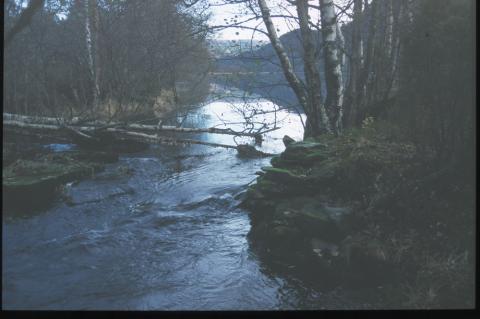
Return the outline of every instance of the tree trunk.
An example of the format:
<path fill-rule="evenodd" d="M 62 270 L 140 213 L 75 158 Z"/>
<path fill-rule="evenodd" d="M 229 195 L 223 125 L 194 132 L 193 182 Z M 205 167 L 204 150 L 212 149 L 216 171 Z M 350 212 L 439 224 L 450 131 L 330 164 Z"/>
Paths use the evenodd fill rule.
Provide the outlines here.
<path fill-rule="evenodd" d="M 92 94 L 93 98 L 91 110 L 96 110 L 98 103 L 99 92 L 98 79 L 96 75 L 95 69 L 94 52 L 92 40 L 92 28 L 90 18 L 91 13 L 90 12 L 90 6 L 96 5 L 96 0 L 85 0 L 84 4 L 85 6 L 85 32 L 87 52 L 89 69 L 92 85 Z"/>
<path fill-rule="evenodd" d="M 19 18 L 12 28 L 5 34 L 5 38 L 4 43 L 5 48 L 9 46 L 14 37 L 27 26 L 29 25 L 33 17 L 37 11 L 41 10 L 44 4 L 45 0 L 31 0 L 28 4 L 27 8 L 22 11 Z"/>
<path fill-rule="evenodd" d="M 95 91 L 95 107 L 98 107 L 101 92 L 100 89 L 100 76 L 101 72 L 100 53 L 99 29 L 100 25 L 99 18 L 98 5 L 97 0 L 91 0 L 92 4 L 91 9 L 92 7 L 93 31 L 93 36 L 94 44 L 93 48 L 94 52 L 94 66 L 95 76 L 94 81 Z"/>
<path fill-rule="evenodd" d="M 338 58 L 337 41 L 336 27 L 337 27 L 336 15 L 333 0 L 320 0 L 321 21 L 322 29 L 322 34 L 324 46 L 325 73 L 327 92 L 326 107 L 330 120 L 333 125 L 333 130 L 335 134 L 340 134 L 342 127 L 341 123 L 343 115 L 343 84 L 341 68 Z"/>
<path fill-rule="evenodd" d="M 391 57 L 393 48 L 393 27 L 394 23 L 393 6 L 392 0 L 388 0 L 387 3 L 387 11 L 386 32 L 386 55 L 387 57 Z"/>
<path fill-rule="evenodd" d="M 108 128 L 122 128 L 135 131 L 154 132 L 166 132 L 189 133 L 208 133 L 229 135 L 251 137 L 257 140 L 261 139 L 262 134 L 279 129 L 279 127 L 257 132 L 237 132 L 230 129 L 224 129 L 212 127 L 210 128 L 188 128 L 169 126 L 146 125 L 133 123 L 121 123 L 98 121 L 81 121 L 78 117 L 68 121 L 62 118 L 29 116 L 7 113 L 3 113 L 3 124 L 6 126 L 29 127 L 28 125 L 32 124 L 31 128 L 38 127 L 40 130 L 43 126 L 47 129 L 53 129 L 49 126 L 59 127 L 63 126 L 76 127 L 84 131 L 104 130 Z"/>
<path fill-rule="evenodd" d="M 324 106 L 322 102 L 321 91 L 320 76 L 316 66 L 315 47 L 311 30 L 309 26 L 308 7 L 308 0 L 297 0 L 296 5 L 299 21 L 304 55 L 303 59 L 305 76 L 307 89 L 307 103 L 308 107 L 307 116 L 307 124 L 306 135 L 313 136 L 331 132 L 331 126 Z"/>
<path fill-rule="evenodd" d="M 360 72 L 364 64 L 363 53 L 363 49 L 362 30 L 363 26 L 362 19 L 362 0 L 354 0 L 353 17 L 353 29 L 351 42 L 352 44 L 352 56 L 350 62 L 350 69 L 348 89 L 348 112 L 346 121 L 347 125 L 352 126 L 355 124 L 357 115 L 360 95 L 359 92 L 363 89 L 359 78 Z"/>
<path fill-rule="evenodd" d="M 378 18 L 377 14 L 378 10 L 377 5 L 377 1 L 373 0 L 370 5 L 369 12 L 370 10 L 370 18 L 368 35 L 368 39 L 365 48 L 366 54 L 362 69 L 360 71 L 357 88 L 358 88 L 357 94 L 355 98 L 355 114 L 352 115 L 350 119 L 350 125 L 358 125 L 362 119 L 362 115 L 366 106 L 368 103 L 368 96 L 367 94 L 371 87 L 374 80 L 374 73 L 375 51 L 377 36 L 377 24 Z"/>
<path fill-rule="evenodd" d="M 21 129 L 22 134 L 30 131 L 36 135 L 40 132 L 54 132 L 68 136 L 72 138 L 76 139 L 77 143 L 81 142 L 84 146 L 91 144 L 97 147 L 104 145 L 108 143 L 112 143 L 111 138 L 118 139 L 118 144 L 123 140 L 132 141 L 137 141 L 145 143 L 182 144 L 196 144 L 217 147 L 236 149 L 241 155 L 251 157 L 263 157 L 277 155 L 256 150 L 254 146 L 245 144 L 233 145 L 207 142 L 198 140 L 188 139 L 183 139 L 147 134 L 140 132 L 130 131 L 118 128 L 107 128 L 101 131 L 107 133 L 110 137 L 107 142 L 104 135 L 96 136 L 98 132 L 98 128 L 94 127 L 45 124 L 39 124 L 27 123 L 13 120 L 5 121 L 3 123 L 6 128 L 17 129 Z"/>
<path fill-rule="evenodd" d="M 337 35 L 339 40 L 339 44 L 341 48 L 341 50 L 339 50 L 339 59 L 341 67 L 343 67 L 345 66 L 346 56 L 345 51 L 346 53 L 345 46 L 345 40 L 340 26 L 337 22 L 336 32 L 337 30 Z"/>
<path fill-rule="evenodd" d="M 294 92 L 300 104 L 307 116 L 307 123 L 309 120 L 308 98 L 300 79 L 295 75 L 294 69 L 288 56 L 277 34 L 271 18 L 270 11 L 265 0 L 258 0 L 258 4 L 261 10 L 262 18 L 266 27 L 269 39 L 280 61 L 283 73 L 287 81 Z M 309 128 L 310 124 L 305 124 L 305 137 L 311 136 L 312 133 Z"/>

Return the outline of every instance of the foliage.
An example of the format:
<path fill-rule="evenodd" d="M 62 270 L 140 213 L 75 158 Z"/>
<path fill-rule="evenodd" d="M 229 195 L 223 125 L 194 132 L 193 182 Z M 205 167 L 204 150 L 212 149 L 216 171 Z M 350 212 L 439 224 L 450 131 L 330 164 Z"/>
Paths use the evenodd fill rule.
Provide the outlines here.
<path fill-rule="evenodd" d="M 182 9 L 182 1 L 175 0 L 161 1 L 98 1 L 91 1 L 98 13 L 98 30 L 93 23 L 93 42 L 96 70 L 99 82 L 100 98 L 98 110 L 91 110 L 93 105 L 92 78 L 88 65 L 85 30 L 85 7 L 82 1 L 68 1 L 59 9 L 56 2 L 48 1 L 44 8 L 35 14 L 30 25 L 17 35 L 5 52 L 5 62 L 4 103 L 6 111 L 28 114 L 45 114 L 71 116 L 93 111 L 96 116 L 121 116 L 137 112 L 154 114 L 152 109 L 162 91 L 171 91 L 175 96 L 172 105 L 177 106 L 188 105 L 202 98 L 209 91 L 206 77 L 209 67 L 209 55 L 206 44 L 207 32 L 205 26 L 207 17 Z M 18 18 L 21 8 L 15 1 L 11 0 L 6 4 L 5 29 L 10 28 Z"/>
<path fill-rule="evenodd" d="M 245 206 L 252 211 L 253 228 L 279 218 L 272 213 L 284 201 L 290 203 L 299 196 L 308 200 L 318 200 L 332 206 L 352 208 L 349 236 L 352 247 L 357 247 L 362 253 L 368 253 L 370 245 L 375 244 L 389 268 L 376 275 L 383 290 L 374 292 L 384 299 L 384 307 L 405 308 L 436 308 L 469 307 L 473 305 L 474 247 L 474 184 L 463 175 L 461 166 L 434 166 L 435 154 L 428 155 L 410 143 L 402 142 L 392 133 L 389 122 L 368 119 L 364 121 L 364 127 L 346 130 L 342 136 L 324 135 L 315 139 L 288 145 L 286 151 L 272 160 L 273 168 L 261 168 L 265 172 L 249 190 Z M 288 238 L 291 242 L 306 234 L 306 228 L 286 225 L 299 233 Z M 368 271 L 367 266 L 356 264 L 355 271 Z M 361 283 L 362 289 L 374 280 Z M 316 236 L 323 236 L 323 232 L 317 229 Z M 346 238 L 341 247 L 350 245 Z M 267 231 L 260 227 L 252 232 Z M 346 284 L 354 282 L 348 279 Z"/>
<path fill-rule="evenodd" d="M 474 78 L 475 74 L 474 47 L 474 2 L 469 0 L 445 0 L 437 1 L 421 0 L 410 32 L 404 34 L 404 46 L 401 57 L 400 74 L 401 84 L 397 105 L 392 115 L 396 122 L 403 127 L 411 140 L 425 149 L 430 149 L 445 161 L 461 157 L 473 157 L 474 113 Z"/>

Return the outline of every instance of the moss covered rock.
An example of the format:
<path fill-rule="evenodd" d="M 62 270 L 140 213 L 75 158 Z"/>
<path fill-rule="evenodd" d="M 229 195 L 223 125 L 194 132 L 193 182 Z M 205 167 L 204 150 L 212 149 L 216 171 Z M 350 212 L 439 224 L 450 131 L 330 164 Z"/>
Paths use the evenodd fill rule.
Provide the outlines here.
<path fill-rule="evenodd" d="M 346 208 L 336 211 L 328 208 L 322 200 L 318 198 L 305 196 L 300 196 L 277 201 L 273 219 L 283 220 L 289 226 L 301 229 L 303 236 L 307 238 L 317 237 L 332 242 L 338 242 L 343 239 L 345 235 L 343 229 L 346 228 L 341 225 L 344 221 L 345 217 L 351 212 Z"/>
<path fill-rule="evenodd" d="M 362 230 L 361 218 L 355 212 L 366 199 L 380 196 L 389 189 L 388 185 L 397 185 L 412 159 L 415 151 L 411 145 L 390 142 L 380 136 L 363 134 L 363 132 L 352 131 L 338 137 L 327 135 L 301 142 L 291 142 L 284 152 L 271 160 L 272 167 L 262 167 L 263 174 L 257 179 L 257 184 L 251 186 L 245 198 L 244 205 L 250 212 L 252 227 L 250 233 L 254 245 L 264 246 L 268 250 L 282 251 L 289 247 L 290 257 L 285 257 L 285 252 L 274 254 L 288 259 L 287 264 L 306 258 L 323 272 L 335 273 L 341 278 L 359 279 L 373 275 L 378 271 L 386 269 L 388 257 L 379 242 L 370 239 L 361 241 L 355 234 Z"/>
<path fill-rule="evenodd" d="M 8 211 L 20 211 L 44 208 L 55 198 L 55 194 L 57 187 L 67 182 L 84 177 L 90 176 L 104 168 L 102 162 L 113 161 L 113 156 L 104 154 L 66 153 L 56 153 L 43 156 L 37 160 L 18 160 L 3 169 L 3 178 L 2 182 L 4 203 L 3 208 Z"/>
<path fill-rule="evenodd" d="M 328 157 L 328 147 L 325 143 L 309 142 L 296 142 L 288 145 L 284 152 L 275 160 L 275 165 L 272 161 L 272 165 L 279 167 L 283 166 L 287 167 L 290 166 L 307 165 L 311 164 L 317 160 L 324 159 Z"/>

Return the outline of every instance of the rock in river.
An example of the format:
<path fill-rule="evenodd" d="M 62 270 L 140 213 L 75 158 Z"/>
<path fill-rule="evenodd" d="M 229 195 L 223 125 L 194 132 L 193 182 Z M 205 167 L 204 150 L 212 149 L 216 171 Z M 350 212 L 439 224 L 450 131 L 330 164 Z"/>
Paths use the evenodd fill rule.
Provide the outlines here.
<path fill-rule="evenodd" d="M 114 161 L 114 156 L 110 154 L 76 153 L 70 153 L 66 152 L 46 155 L 41 157 L 36 160 L 18 160 L 3 169 L 3 209 L 8 212 L 27 211 L 34 209 L 41 209 L 48 205 L 55 197 L 55 192 L 58 186 L 73 180 L 92 175 L 103 168 L 102 163 Z"/>

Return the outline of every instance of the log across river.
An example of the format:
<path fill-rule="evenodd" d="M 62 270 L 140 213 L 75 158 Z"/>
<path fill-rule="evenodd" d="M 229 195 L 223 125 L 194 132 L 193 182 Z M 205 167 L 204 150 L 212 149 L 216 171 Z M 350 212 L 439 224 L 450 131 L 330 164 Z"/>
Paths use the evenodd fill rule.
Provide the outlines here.
<path fill-rule="evenodd" d="M 207 133 L 231 135 L 238 137 L 250 137 L 254 138 L 257 144 L 261 143 L 264 134 L 280 129 L 278 126 L 268 129 L 252 131 L 235 131 L 230 128 L 224 129 L 214 127 L 206 128 L 192 128 L 158 125 L 160 126 L 149 125 L 145 125 L 134 123 L 113 123 L 98 121 L 89 122 L 81 124 L 77 117 L 70 121 L 60 118 L 29 116 L 7 113 L 3 113 L 3 125 L 7 128 L 19 129 L 25 133 L 33 130 L 32 134 L 37 134 L 43 131 L 62 133 L 69 133 L 78 139 L 83 139 L 86 145 L 89 141 L 101 143 L 100 139 L 95 137 L 96 132 L 101 132 L 102 134 L 109 133 L 110 140 L 116 136 L 122 139 L 130 139 L 137 140 L 149 143 L 172 143 L 195 144 L 235 149 L 243 155 L 250 157 L 258 157 L 275 155 L 256 150 L 257 149 L 249 144 L 234 145 L 209 142 L 198 140 L 173 137 L 167 137 L 159 135 L 159 133 L 169 132 L 182 133 Z"/>
<path fill-rule="evenodd" d="M 248 213 L 238 207 L 239 200 L 247 185 L 255 179 L 255 172 L 269 163 L 269 158 L 244 159 L 238 156 L 235 150 L 195 145 L 191 146 L 154 144 L 145 152 L 121 156 L 118 163 L 109 164 L 105 171 L 89 179 L 67 185 L 65 191 L 75 205 L 59 201 L 49 208 L 23 217 L 10 217 L 3 220 L 3 269 L 2 304 L 4 309 L 56 309 L 160 310 L 267 309 L 346 309 L 363 307 L 354 303 L 341 291 L 324 292 L 301 281 L 293 270 L 291 274 L 278 274 L 268 262 L 261 259 L 250 247 L 247 237 L 250 227 Z M 267 153 L 277 153 L 283 150 L 282 136 L 286 134 L 296 139 L 302 137 L 302 127 L 297 115 L 282 112 L 282 129 L 266 134 L 260 150 Z M 222 113 L 234 122 L 237 116 L 222 100 L 207 105 L 190 116 L 186 122 L 192 127 L 209 127 L 218 124 L 216 114 Z M 231 135 L 195 133 L 192 139 L 213 143 L 234 145 Z M 266 108 L 270 102 L 264 101 Z"/>

